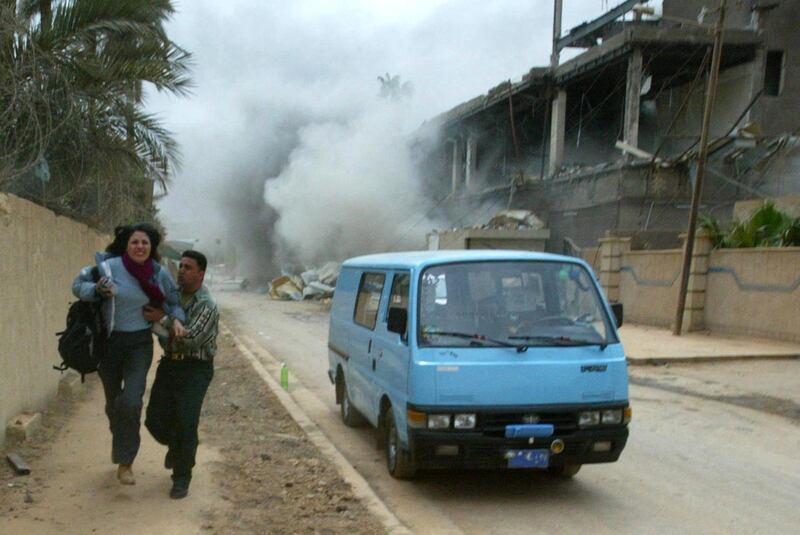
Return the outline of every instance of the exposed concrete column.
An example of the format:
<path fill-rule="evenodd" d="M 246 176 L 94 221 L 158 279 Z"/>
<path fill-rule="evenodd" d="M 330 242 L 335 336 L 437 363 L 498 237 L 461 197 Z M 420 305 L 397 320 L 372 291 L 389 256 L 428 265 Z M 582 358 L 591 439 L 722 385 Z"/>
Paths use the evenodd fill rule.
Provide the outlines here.
<path fill-rule="evenodd" d="M 474 181 L 476 178 L 477 146 L 477 139 L 472 136 L 468 136 L 466 144 L 466 154 L 465 177 L 465 185 L 468 190 L 474 185 Z"/>
<path fill-rule="evenodd" d="M 463 153 L 461 145 L 461 140 L 458 138 L 453 138 L 452 141 L 453 145 L 452 160 L 451 188 L 453 193 L 457 192 L 461 184 L 462 180 L 463 158 Z"/>
<path fill-rule="evenodd" d="M 622 238 L 607 235 L 606 237 L 599 240 L 600 252 L 600 282 L 610 302 L 619 302 L 620 296 L 620 287 L 622 260 L 622 255 L 630 251 L 631 238 Z"/>
<path fill-rule="evenodd" d="M 628 64 L 626 86 L 625 108 L 624 121 L 624 129 L 623 136 L 625 142 L 635 147 L 638 147 L 639 124 L 641 90 L 642 68 L 642 54 L 641 49 L 637 48 L 632 51 Z"/>
<path fill-rule="evenodd" d="M 710 237 L 702 231 L 696 232 L 691 262 L 691 266 L 684 309 L 683 324 L 687 331 L 697 331 L 705 329 L 704 319 L 705 297 L 710 260 L 710 255 L 713 248 L 713 243 Z M 684 242 L 684 248 L 688 234 L 681 234 L 681 238 Z"/>
<path fill-rule="evenodd" d="M 551 176 L 557 173 L 563 162 L 565 131 L 566 109 L 566 91 L 560 88 L 552 102 L 550 142 L 548 173 Z"/>

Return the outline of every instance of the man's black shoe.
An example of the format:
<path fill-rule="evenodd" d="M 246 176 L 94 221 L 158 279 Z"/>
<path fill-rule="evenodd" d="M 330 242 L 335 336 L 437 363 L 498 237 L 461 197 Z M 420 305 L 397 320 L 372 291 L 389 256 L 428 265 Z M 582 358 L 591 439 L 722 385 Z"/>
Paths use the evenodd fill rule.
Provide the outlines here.
<path fill-rule="evenodd" d="M 188 484 L 175 482 L 172 487 L 169 494 L 170 498 L 175 499 L 180 499 L 185 498 L 188 494 Z"/>
<path fill-rule="evenodd" d="M 174 462 L 172 450 L 168 449 L 164 459 L 164 468 L 170 470 L 174 468 Z"/>

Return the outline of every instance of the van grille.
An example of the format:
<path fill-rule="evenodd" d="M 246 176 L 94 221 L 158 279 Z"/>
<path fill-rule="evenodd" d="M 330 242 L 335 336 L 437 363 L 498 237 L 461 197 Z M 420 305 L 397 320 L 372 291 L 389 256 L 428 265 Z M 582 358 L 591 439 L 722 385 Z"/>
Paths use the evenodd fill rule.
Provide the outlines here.
<path fill-rule="evenodd" d="M 507 425 L 514 425 L 530 423 L 552 424 L 554 428 L 554 436 L 561 436 L 571 434 L 578 429 L 576 412 L 503 412 L 479 413 L 475 429 L 487 436 L 500 437 L 505 437 L 505 429 Z M 538 416 L 538 421 L 534 422 L 530 421 L 530 416 Z"/>

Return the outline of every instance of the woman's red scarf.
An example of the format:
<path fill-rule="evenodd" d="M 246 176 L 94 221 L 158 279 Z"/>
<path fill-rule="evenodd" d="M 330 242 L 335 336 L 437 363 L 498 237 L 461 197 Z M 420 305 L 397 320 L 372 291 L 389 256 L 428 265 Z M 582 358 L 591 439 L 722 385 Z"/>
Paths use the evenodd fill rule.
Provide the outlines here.
<path fill-rule="evenodd" d="M 150 304 L 156 307 L 161 307 L 165 299 L 164 295 L 157 284 L 153 282 L 153 278 L 155 271 L 155 262 L 151 257 L 143 264 L 138 264 L 125 252 L 122 256 L 122 261 L 125 268 L 138 282 L 141 288 L 150 300 Z"/>

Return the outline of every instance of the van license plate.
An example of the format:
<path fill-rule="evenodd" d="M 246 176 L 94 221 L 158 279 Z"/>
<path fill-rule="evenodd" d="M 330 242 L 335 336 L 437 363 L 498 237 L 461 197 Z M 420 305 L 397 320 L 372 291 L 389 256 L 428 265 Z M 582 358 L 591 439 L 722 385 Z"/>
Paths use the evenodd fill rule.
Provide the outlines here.
<path fill-rule="evenodd" d="M 550 451 L 547 449 L 523 449 L 519 450 L 509 450 L 506 456 L 508 460 L 508 468 L 547 468 L 549 465 L 549 459 Z"/>

